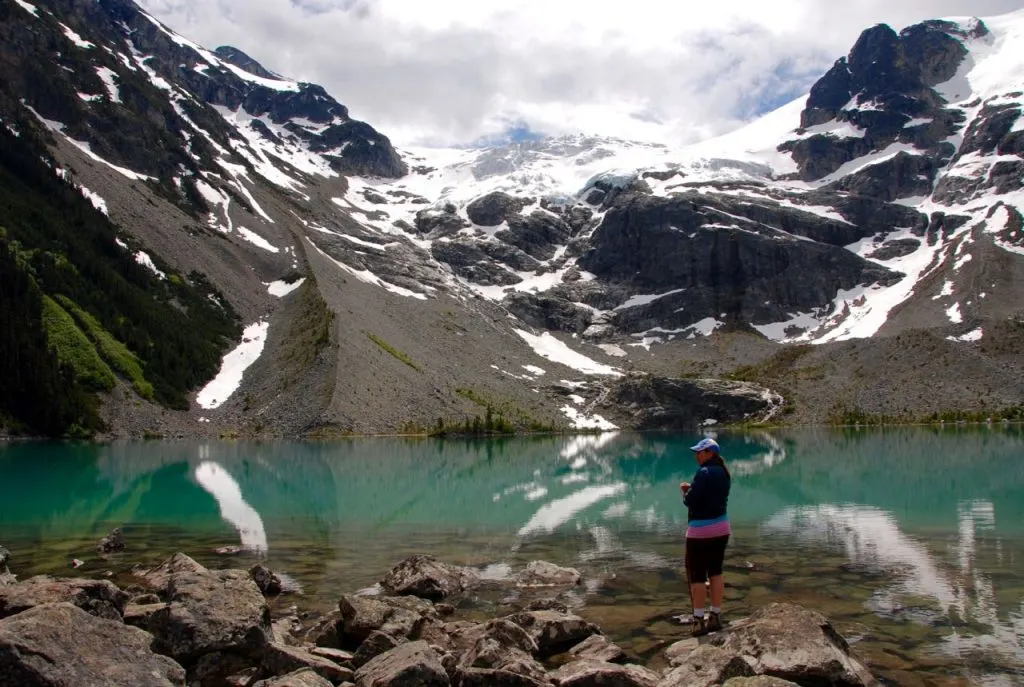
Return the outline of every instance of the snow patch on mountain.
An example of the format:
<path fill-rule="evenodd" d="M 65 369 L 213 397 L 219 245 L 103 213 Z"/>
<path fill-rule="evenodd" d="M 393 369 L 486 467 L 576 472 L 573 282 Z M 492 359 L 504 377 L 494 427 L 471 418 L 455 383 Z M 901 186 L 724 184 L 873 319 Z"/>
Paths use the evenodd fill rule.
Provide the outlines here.
<path fill-rule="evenodd" d="M 241 384 L 245 371 L 258 360 L 263 351 L 269 329 L 269 322 L 260 321 L 245 327 L 240 345 L 224 356 L 218 375 L 199 392 L 196 401 L 201 408 L 208 410 L 218 408 L 230 398 Z"/>
<path fill-rule="evenodd" d="M 538 336 L 520 329 L 512 330 L 525 341 L 539 356 L 590 375 L 623 376 L 620 371 L 610 366 L 599 363 L 573 350 L 566 344 L 546 331 Z"/>

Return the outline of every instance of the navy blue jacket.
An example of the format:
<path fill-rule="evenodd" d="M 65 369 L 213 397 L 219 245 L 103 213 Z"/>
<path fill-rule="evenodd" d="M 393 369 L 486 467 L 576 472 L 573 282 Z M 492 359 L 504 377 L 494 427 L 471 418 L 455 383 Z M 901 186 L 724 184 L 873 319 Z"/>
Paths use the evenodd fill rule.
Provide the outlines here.
<path fill-rule="evenodd" d="M 726 515 L 728 498 L 732 481 L 722 465 L 714 463 L 709 463 L 699 468 L 692 481 L 691 486 L 684 498 L 684 502 L 688 509 L 688 521 L 701 520 L 710 520 Z"/>

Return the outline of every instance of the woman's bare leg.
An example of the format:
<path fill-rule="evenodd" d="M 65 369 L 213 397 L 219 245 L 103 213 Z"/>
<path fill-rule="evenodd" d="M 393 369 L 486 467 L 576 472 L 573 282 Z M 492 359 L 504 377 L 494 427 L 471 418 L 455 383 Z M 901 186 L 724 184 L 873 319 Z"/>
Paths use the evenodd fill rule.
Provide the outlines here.
<path fill-rule="evenodd" d="M 724 601 L 724 592 L 725 586 L 724 579 L 724 575 L 718 575 L 709 577 L 710 583 L 711 607 L 722 608 Z"/>
<path fill-rule="evenodd" d="M 705 583 L 698 583 L 690 584 L 691 601 L 694 609 L 705 609 L 706 607 L 707 593 Z"/>

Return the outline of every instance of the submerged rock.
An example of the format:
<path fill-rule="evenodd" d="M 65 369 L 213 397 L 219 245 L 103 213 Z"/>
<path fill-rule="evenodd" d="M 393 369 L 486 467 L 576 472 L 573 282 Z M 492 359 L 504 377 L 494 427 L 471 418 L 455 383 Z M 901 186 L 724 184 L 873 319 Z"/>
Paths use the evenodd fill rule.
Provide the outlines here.
<path fill-rule="evenodd" d="M 525 587 L 558 586 L 574 586 L 580 583 L 582 577 L 580 572 L 574 568 L 561 567 L 546 561 L 531 561 L 519 575 L 518 584 Z"/>
<path fill-rule="evenodd" d="M 265 595 L 277 595 L 282 593 L 283 589 L 282 580 L 277 575 L 261 564 L 256 564 L 249 569 L 249 573 L 257 585 L 261 592 Z"/>
<path fill-rule="evenodd" d="M 125 550 L 126 546 L 123 533 L 121 528 L 115 528 L 99 542 L 96 549 L 101 553 L 110 553 L 121 552 Z"/>
<path fill-rule="evenodd" d="M 432 600 L 440 600 L 474 586 L 478 580 L 477 574 L 468 568 L 446 564 L 431 556 L 419 554 L 409 557 L 387 573 L 380 583 L 385 590 L 394 595 L 410 595 Z"/>
<path fill-rule="evenodd" d="M 22 687 L 63 687 L 69 685 L 131 685 L 141 687 L 185 686 L 185 669 L 170 658 L 152 652 L 152 636 L 141 630 L 113 621 L 95 617 L 69 603 L 44 604 L 0 621 L 0 684 Z"/>

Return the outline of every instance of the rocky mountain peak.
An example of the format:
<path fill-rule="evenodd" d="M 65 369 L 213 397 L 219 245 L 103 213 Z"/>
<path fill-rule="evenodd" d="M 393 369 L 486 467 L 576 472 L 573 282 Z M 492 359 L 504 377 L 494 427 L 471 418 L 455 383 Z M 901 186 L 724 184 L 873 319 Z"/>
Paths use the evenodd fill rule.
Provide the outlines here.
<path fill-rule="evenodd" d="M 254 59 L 239 49 L 232 46 L 219 46 L 214 50 L 214 54 L 225 61 L 234 65 L 256 76 L 267 79 L 281 80 L 285 80 L 283 77 L 267 69 Z"/>

